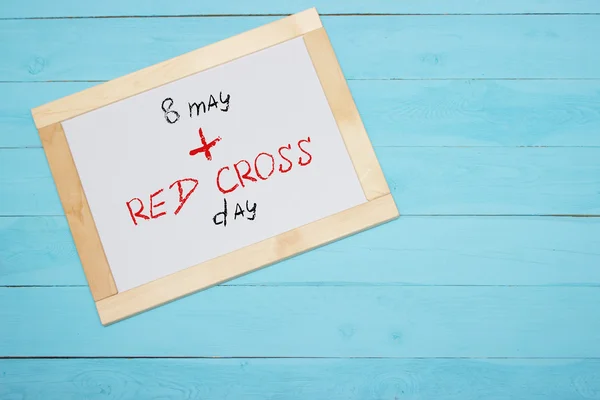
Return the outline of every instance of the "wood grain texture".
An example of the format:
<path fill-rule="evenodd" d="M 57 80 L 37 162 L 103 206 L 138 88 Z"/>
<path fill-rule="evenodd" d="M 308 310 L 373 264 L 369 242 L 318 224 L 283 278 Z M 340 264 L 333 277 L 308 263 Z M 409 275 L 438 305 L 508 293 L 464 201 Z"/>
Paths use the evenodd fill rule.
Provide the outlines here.
<path fill-rule="evenodd" d="M 374 0 L 367 2 L 356 0 L 335 1 L 329 0 L 292 0 L 281 2 L 270 0 L 260 0 L 249 2 L 242 0 L 235 0 L 223 2 L 200 2 L 189 0 L 174 0 L 167 2 L 138 0 L 125 2 L 114 0 L 108 0 L 100 2 L 80 2 L 62 1 L 50 3 L 39 0 L 32 0 L 26 3 L 15 0 L 7 0 L 0 11 L 0 18 L 70 17 L 107 16 L 148 16 L 250 14 L 291 14 L 310 7 L 316 7 L 320 13 L 348 14 L 396 13 L 403 14 L 462 14 L 529 13 L 600 13 L 600 6 L 596 0 L 571 0 L 567 2 L 560 0 L 455 0 L 451 1 L 445 0 L 396 1 Z"/>
<path fill-rule="evenodd" d="M 40 136 L 44 149 L 68 223 L 73 233 L 74 242 L 84 266 L 92 295 L 96 301 L 116 293 L 116 287 L 107 261 L 84 193 L 68 145 L 64 132 L 60 124 L 56 124 L 39 130 Z"/>
<path fill-rule="evenodd" d="M 339 286 L 486 285 L 567 286 L 600 286 L 600 218 L 478 217 L 403 217 L 398 220 L 298 256 L 229 282 L 223 285 L 290 286 Z M 0 219 L 0 286 L 13 285 L 85 285 L 86 281 L 64 217 L 16 217 Z"/>
<path fill-rule="evenodd" d="M 370 201 L 391 193 L 357 109 L 326 32 L 322 27 L 304 35 L 303 39 L 335 120 L 348 152 L 366 198 Z"/>
<path fill-rule="evenodd" d="M 554 80 L 418 80 L 414 81 L 350 81 L 349 85 L 372 142 L 377 146 L 600 146 L 600 109 L 600 81 Z"/>
<path fill-rule="evenodd" d="M 600 314 L 591 306 L 600 302 L 600 291 L 594 287 L 269 287 L 218 286 L 184 298 L 108 327 L 100 325 L 88 288 L 0 288 L 0 317 L 3 334 L 0 343 L 0 354 L 6 356 L 125 356 L 318 357 L 573 357 L 600 357 Z"/>
<path fill-rule="evenodd" d="M 72 232 L 72 236 L 84 269 L 93 298 L 97 301 L 117 293 L 116 286 L 107 260 L 85 195 L 61 124 L 57 123 L 46 127 L 39 130 L 40 136 L 52 175 L 69 225 Z"/>
<path fill-rule="evenodd" d="M 600 391 L 600 361 L 595 359 L 545 360 L 427 359 L 172 359 L 96 360 L 83 359 L 79 360 L 0 360 L 0 397 L 10 399 L 44 398 L 50 400 L 110 399 L 242 399 L 339 400 L 424 399 L 452 400 L 521 398 L 526 399 L 595 399 Z"/>
<path fill-rule="evenodd" d="M 223 40 L 133 73 L 110 81 L 35 108 L 31 110 L 37 129 L 78 116 L 82 114 L 175 81 L 292 39 L 322 26 L 320 19 L 315 9 L 313 8 Z"/>
<path fill-rule="evenodd" d="M 600 399 L 598 298 L 600 218 L 478 217 L 407 217 L 233 281 L 229 286 L 220 286 L 108 328 L 100 328 L 87 287 L 0 288 L 0 355 L 203 356 L 220 355 L 348 357 L 402 357 L 397 359 L 102 359 L 0 360 L 0 398 L 91 399 L 109 398 L 304 399 Z M 521 149 L 508 146 L 600 146 L 600 94 L 599 77 L 600 2 L 593 0 L 470 0 L 336 1 L 274 0 L 202 2 L 188 0 L 158 1 L 7 1 L 0 6 L 0 18 L 61 17 L 139 15 L 153 18 L 31 20 L 0 20 L 0 81 L 109 80 L 279 18 L 276 14 L 290 14 L 315 5 L 321 13 L 387 13 L 436 15 L 324 17 L 324 21 L 364 123 L 403 213 L 407 207 L 418 212 L 444 211 L 542 214 L 568 210 L 587 215 L 598 209 L 598 156 L 593 149 Z M 23 217 L 0 217 L 0 285 L 86 285 L 64 217 L 35 217 L 62 212 L 41 153 L 0 152 L 0 213 L 19 214 Z M 0 83 L 0 147 L 40 147 L 28 109 L 101 82 L 65 83 Z M 382 146 L 507 146 L 503 149 L 386 149 Z M 265 17 L 160 18 L 156 15 L 270 14 Z M 562 13 L 574 15 L 447 15 L 443 14 L 531 14 Z M 514 359 L 455 358 L 492 355 Z"/>
<path fill-rule="evenodd" d="M 142 312 L 241 275 L 254 271 L 279 261 L 391 220 L 398 217 L 398 211 L 390 193 L 360 205 L 329 216 L 240 249 L 134 288 L 96 301 L 96 305 L 102 324 L 108 325 Z"/>
<path fill-rule="evenodd" d="M 600 146 L 600 105 L 600 80 L 585 81 L 569 80 L 445 80 L 385 81 L 348 81 L 350 89 L 373 145 L 378 146 Z M 39 137 L 30 115 L 31 108 L 82 90 L 97 84 L 92 82 L 67 82 L 63 83 L 0 83 L 0 94 L 11 101 L 0 102 L 0 147 L 41 147 Z"/>
<path fill-rule="evenodd" d="M 593 38 L 600 37 L 600 15 L 534 16 L 376 16 L 322 17 L 323 21 L 346 78 L 353 79 L 530 78 L 600 78 L 600 53 Z M 279 17 L 224 17 L 220 18 L 161 18 L 6 20 L 0 21 L 0 36 L 13 38 L 0 42 L 0 73 L 3 81 L 94 80 L 109 80 L 188 52 L 272 21 Z"/>
<path fill-rule="evenodd" d="M 383 147 L 375 150 L 392 193 L 397 201 L 401 214 L 441 214 L 498 215 L 515 214 L 519 215 L 560 214 L 600 215 L 600 148 L 430 148 L 424 147 L 405 148 Z M 0 183 L 5 195 L 0 197 L 0 215 L 62 215 L 62 209 L 42 149 L 6 149 L 0 151 Z"/>

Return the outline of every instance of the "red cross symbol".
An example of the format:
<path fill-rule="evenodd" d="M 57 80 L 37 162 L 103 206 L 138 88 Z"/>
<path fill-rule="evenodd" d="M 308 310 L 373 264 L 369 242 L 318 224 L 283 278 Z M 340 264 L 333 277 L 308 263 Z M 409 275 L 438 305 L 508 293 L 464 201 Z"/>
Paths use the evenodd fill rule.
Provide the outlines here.
<path fill-rule="evenodd" d="M 221 137 L 217 137 L 217 138 L 208 143 L 207 143 L 203 133 L 202 128 L 199 129 L 199 134 L 202 145 L 201 147 L 193 149 L 189 152 L 190 156 L 193 156 L 199 153 L 205 153 L 206 160 L 212 160 L 212 156 L 210 150 L 213 147 L 221 140 Z"/>

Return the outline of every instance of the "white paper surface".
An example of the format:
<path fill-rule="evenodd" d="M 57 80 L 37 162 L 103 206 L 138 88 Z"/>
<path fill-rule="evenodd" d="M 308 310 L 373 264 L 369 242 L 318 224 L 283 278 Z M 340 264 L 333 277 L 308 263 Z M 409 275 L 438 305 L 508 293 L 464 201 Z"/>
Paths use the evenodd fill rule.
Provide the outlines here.
<path fill-rule="evenodd" d="M 366 202 L 365 197 L 303 41 L 298 38 L 85 114 L 64 122 L 63 127 L 118 290 L 121 292 Z M 199 184 L 175 216 L 175 211 L 181 203 L 178 185 L 172 183 L 185 178 L 195 178 Z M 250 174 L 256 181 L 243 180 L 245 187 L 241 186 L 233 166 L 241 160 L 247 160 L 253 170 Z M 212 161 L 202 153 L 191 156 L 190 151 L 201 146 L 199 132 L 200 127 L 207 142 L 222 137 L 210 150 Z M 224 209 L 224 198 L 228 206 L 227 224 L 214 224 L 213 216 Z M 267 154 L 260 156 L 257 163 L 259 171 L 266 180 L 259 179 L 254 168 L 256 156 L 263 152 L 271 154 L 274 159 L 274 172 L 269 176 L 271 160 Z M 219 182 L 225 191 L 237 183 L 239 187 L 224 195 L 216 185 L 217 171 L 226 166 Z M 166 121 L 162 107 L 179 113 L 178 121 L 171 124 Z M 292 163 L 291 171 L 280 173 L 290 165 L 279 154 L 279 149 L 289 144 L 291 149 L 280 150 Z M 206 113 L 193 107 L 191 118 L 189 103 L 205 102 Z M 182 198 L 194 186 L 192 181 L 182 182 Z M 299 145 L 312 156 L 308 165 L 299 165 L 299 158 L 306 164 L 310 157 L 299 149 L 298 141 L 311 139 Z M 139 217 L 132 217 L 141 205 L 133 198 L 139 198 L 144 207 Z M 234 218 L 237 202 L 246 212 Z M 246 200 L 250 208 L 256 203 L 255 218 L 246 208 Z M 154 212 L 150 214 L 150 196 L 160 190 L 153 198 Z M 246 166 L 243 162 L 237 165 L 242 175 Z M 209 107 L 210 95 L 214 96 L 216 103 Z M 175 113 L 169 113 L 170 121 L 175 120 Z"/>

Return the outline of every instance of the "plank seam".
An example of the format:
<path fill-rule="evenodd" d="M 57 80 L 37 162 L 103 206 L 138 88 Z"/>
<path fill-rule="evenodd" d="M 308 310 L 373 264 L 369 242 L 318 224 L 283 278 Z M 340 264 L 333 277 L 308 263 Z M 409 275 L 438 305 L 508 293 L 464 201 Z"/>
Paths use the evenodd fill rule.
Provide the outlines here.
<path fill-rule="evenodd" d="M 282 356 L 0 356 L 0 360 L 35 360 L 44 359 L 49 360 L 92 359 L 104 359 L 108 360 L 119 359 L 154 359 L 165 360 L 194 359 L 205 360 L 252 359 L 259 359 L 272 360 L 285 359 L 289 360 L 298 359 L 337 360 L 367 359 L 384 360 L 392 359 L 405 360 L 600 360 L 600 357 L 501 357 L 471 357 L 467 356 L 461 357 L 438 357 L 432 356 L 428 357 L 378 356 Z"/>
<path fill-rule="evenodd" d="M 401 217 L 472 217 L 476 218 L 481 217 L 509 217 L 522 218 L 529 217 L 552 218 L 600 218 L 600 214 L 445 214 L 441 213 L 429 214 L 419 214 L 403 213 Z M 65 215 L 63 214 L 0 214 L 0 218 L 32 218 L 55 217 L 65 217 Z"/>
<path fill-rule="evenodd" d="M 484 287 L 491 288 L 591 288 L 600 287 L 600 283 L 582 283 L 544 284 L 415 284 L 399 282 L 386 282 L 380 283 L 358 282 L 304 282 L 281 282 L 277 283 L 236 284 L 232 283 L 225 283 L 212 286 L 215 287 L 258 287 L 281 288 L 317 288 L 321 287 L 325 288 L 338 287 L 401 287 L 414 288 L 418 287 L 425 288 L 480 288 Z M 83 285 L 0 285 L 0 289 L 18 289 L 41 288 L 87 288 L 90 286 L 81 284 Z"/>
<path fill-rule="evenodd" d="M 600 77 L 595 78 L 577 77 L 525 77 L 521 78 L 509 77 L 488 77 L 484 78 L 476 77 L 469 77 L 423 78 L 351 78 L 346 78 L 347 81 L 373 81 L 377 82 L 382 81 L 599 81 Z M 0 80 L 0 84 L 35 84 L 58 83 L 104 83 L 110 81 L 106 79 L 80 79 L 78 80 L 7 80 Z"/>
<path fill-rule="evenodd" d="M 138 15 L 121 15 L 81 16 L 65 16 L 11 17 L 1 17 L 0 21 L 25 20 L 52 20 L 93 19 L 145 19 L 168 18 L 243 18 L 266 17 L 285 17 L 291 15 L 290 13 L 248 13 L 246 14 L 176 14 Z M 464 16 L 581 16 L 588 15 L 595 16 L 600 15 L 600 12 L 542 12 L 538 13 L 532 12 L 523 12 L 519 13 L 320 13 L 320 16 L 331 17 L 385 17 L 389 16 L 412 17 L 445 16 L 443 17 Z"/>

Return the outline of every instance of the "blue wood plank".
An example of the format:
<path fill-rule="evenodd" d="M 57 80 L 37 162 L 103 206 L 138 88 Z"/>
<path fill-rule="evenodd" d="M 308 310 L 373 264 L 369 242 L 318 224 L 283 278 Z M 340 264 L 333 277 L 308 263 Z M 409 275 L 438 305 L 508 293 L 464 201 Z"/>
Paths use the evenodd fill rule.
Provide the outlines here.
<path fill-rule="evenodd" d="M 600 148 L 512 148 L 490 147 L 475 148 L 379 147 L 376 152 L 401 214 L 461 214 L 518 215 L 559 214 L 600 215 Z M 43 150 L 36 149 L 0 149 L 0 215 L 63 215 L 62 210 Z"/>
<path fill-rule="evenodd" d="M 392 148 L 377 148 L 377 153 L 388 182 L 402 213 L 409 214 L 587 214 L 600 215 L 600 148 Z"/>
<path fill-rule="evenodd" d="M 600 218 L 404 217 L 399 220 L 107 328 L 100 327 L 87 287 L 0 288 L 0 356 L 110 356 L 387 357 L 382 359 L 96 359 L 32 360 L 0 359 L 0 398 L 289 398 L 364 399 L 411 398 L 458 399 L 545 398 L 598 398 L 600 394 L 600 315 L 597 311 L 600 284 Z M 600 148 L 400 148 L 395 146 L 599 146 L 600 82 L 576 79 L 599 79 L 600 15 L 520 16 L 421 16 L 323 18 L 382 164 L 402 213 L 427 214 L 600 214 Z M 110 79 L 269 21 L 276 17 L 168 18 L 0 21 L 0 60 L 0 81 L 95 80 Z M 29 216 L 0 218 L 0 285 L 85 285 L 84 279 L 64 218 L 30 216 L 62 213 L 41 149 L 0 151 L 0 214 Z M 327 2 L 316 1 L 195 2 L 189 1 L 17 2 L 10 0 L 0 8 L 0 18 L 115 15 L 286 14 L 315 5 L 324 13 L 475 14 L 530 13 L 600 13 L 600 3 L 592 0 L 506 0 Z M 92 83 L 0 84 L 0 147 L 40 147 L 28 108 L 91 85 Z"/>
<path fill-rule="evenodd" d="M 377 146 L 600 146 L 600 87 L 600 81 L 546 80 L 490 80 L 449 80 L 443 81 L 419 80 L 415 81 L 350 81 L 349 85 L 373 144 Z"/>
<path fill-rule="evenodd" d="M 111 0 L 89 2 L 57 1 L 51 3 L 40 0 L 31 0 L 27 2 L 20 2 L 16 0 L 6 0 L 0 12 L 0 18 L 64 17 L 85 16 L 148 16 L 246 14 L 290 14 L 315 6 L 320 13 L 351 14 L 366 13 L 433 14 L 512 13 L 600 13 L 600 6 L 596 0 L 499 0 L 435 0 L 401 1 L 372 0 L 367 2 L 359 0 L 334 1 L 330 0 L 290 0 L 283 2 L 271 0 L 258 0 L 250 2 L 241 0 L 225 1 L 214 1 L 172 0 L 167 2 L 154 0 L 150 1 L 123 1 Z"/>
<path fill-rule="evenodd" d="M 600 360 L 550 360 L 422 359 L 159 359 L 136 359 L 132 360 L 112 359 L 78 359 L 74 360 L 0 360 L 0 397 L 4 399 L 33 399 L 42 398 L 47 400 L 114 399 L 243 399 L 338 400 L 425 399 L 447 400 L 492 399 L 595 399 L 600 391 Z"/>
<path fill-rule="evenodd" d="M 600 15 L 532 16 L 509 16 L 386 16 L 358 17 L 324 17 L 323 21 L 347 78 L 358 79 L 484 78 L 600 78 L 600 55 L 596 44 L 600 37 Z M 277 17 L 224 17 L 220 18 L 163 18 L 6 20 L 0 21 L 0 36 L 12 39 L 0 41 L 0 75 L 3 81 L 98 80 L 111 79 L 203 46 L 274 20 Z"/>
<path fill-rule="evenodd" d="M 31 114 L 31 109 L 38 106 L 98 84 L 99 83 L 0 83 L 0 98 L 10 100 L 0 102 L 0 148 L 29 147 L 41 147 L 41 142 Z"/>
<path fill-rule="evenodd" d="M 400 286 L 423 285 L 479 285 L 600 286 L 600 218 L 477 217 L 402 217 L 398 221 L 381 226 L 226 283 L 227 285 L 310 286 L 362 286 L 377 285 Z M 64 217 L 22 217 L 18 218 L 0 218 L 0 285 L 86 285 L 85 278 Z"/>
<path fill-rule="evenodd" d="M 598 288 L 571 287 L 278 287 L 219 286 L 200 292 L 108 327 L 101 327 L 92 298 L 87 288 L 0 288 L 0 356 L 128 356 L 335 357 L 591 357 L 600 358 L 600 315 L 597 311 L 600 295 Z"/>
<path fill-rule="evenodd" d="M 350 81 L 349 85 L 373 144 L 377 146 L 600 146 L 600 105 L 600 80 L 585 81 L 559 80 L 525 80 L 505 81 L 499 80 L 387 81 Z M 29 109 L 97 84 L 88 82 L 78 83 L 18 83 L 0 84 L 0 97 L 11 100 L 0 103 L 0 147 L 41 147 Z"/>

